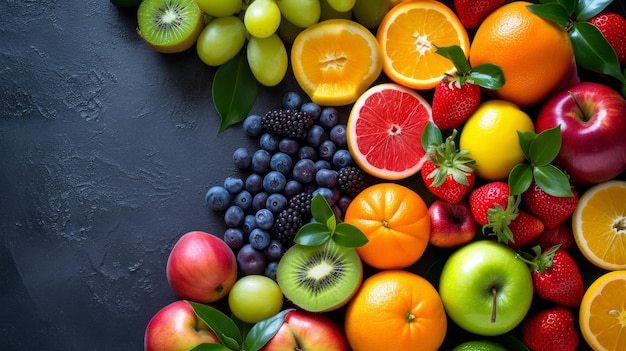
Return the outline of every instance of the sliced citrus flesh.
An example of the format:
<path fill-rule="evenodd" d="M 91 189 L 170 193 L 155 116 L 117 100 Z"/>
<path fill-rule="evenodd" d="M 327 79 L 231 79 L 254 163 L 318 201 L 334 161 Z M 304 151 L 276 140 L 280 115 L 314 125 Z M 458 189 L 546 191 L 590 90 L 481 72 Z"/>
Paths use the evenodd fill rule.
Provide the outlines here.
<path fill-rule="evenodd" d="M 421 135 L 427 123 L 432 120 L 432 113 L 430 104 L 417 92 L 394 83 L 383 83 L 371 87 L 360 96 L 353 106 L 348 119 L 346 128 L 347 134 L 348 147 L 356 163 L 366 172 L 378 178 L 389 180 L 396 180 L 406 178 L 415 174 L 420 170 L 426 158 L 426 153 L 421 143 Z"/>
<path fill-rule="evenodd" d="M 427 90 L 435 87 L 446 73 L 453 74 L 456 70 L 452 61 L 436 53 L 436 47 L 443 47 L 456 45 L 462 48 L 468 57 L 470 45 L 469 38 L 466 30 L 454 12 L 448 7 L 440 2 L 429 0 L 414 0 L 400 3 L 389 10 L 379 25 L 376 37 L 380 45 L 383 59 L 383 71 L 392 81 L 414 89 Z"/>
<path fill-rule="evenodd" d="M 623 350 L 626 343 L 626 270 L 607 272 L 595 280 L 588 288 L 585 293 L 581 302 L 579 320 L 580 327 L 583 337 L 592 348 L 597 351 L 602 351 Z"/>
<path fill-rule="evenodd" d="M 626 270 L 626 181 L 616 180 L 610 180 L 593 186 L 580 197 L 577 207 L 573 215 L 573 230 L 576 243 L 581 252 L 590 262 L 599 267 L 608 270 Z"/>
<path fill-rule="evenodd" d="M 294 40 L 291 51 L 291 64 L 297 82 L 314 103 L 324 106 L 339 106 L 351 104 L 379 77 L 382 71 L 382 60 L 379 46 L 374 35 L 365 27 L 353 21 L 344 19 L 330 19 L 315 24 L 303 30 Z"/>

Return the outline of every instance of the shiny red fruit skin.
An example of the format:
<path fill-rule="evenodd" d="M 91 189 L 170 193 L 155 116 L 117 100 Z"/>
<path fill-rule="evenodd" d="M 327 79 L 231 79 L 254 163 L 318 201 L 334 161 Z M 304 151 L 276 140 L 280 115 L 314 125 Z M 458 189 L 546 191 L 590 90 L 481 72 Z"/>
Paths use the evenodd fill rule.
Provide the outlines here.
<path fill-rule="evenodd" d="M 579 343 L 579 337 L 574 325 L 574 314 L 568 309 L 561 306 L 557 306 L 549 309 L 541 310 L 527 319 L 522 326 L 522 342 L 533 351 L 575 351 Z"/>
<path fill-rule="evenodd" d="M 545 299 L 556 303 L 560 305 L 573 308 L 579 306 L 585 290 L 582 276 L 578 266 L 572 257 L 564 250 L 559 248 L 555 253 L 553 259 L 552 266 L 545 269 L 543 273 L 536 270 L 532 272 L 533 282 L 535 293 Z M 544 252 L 550 249 L 545 247 Z"/>

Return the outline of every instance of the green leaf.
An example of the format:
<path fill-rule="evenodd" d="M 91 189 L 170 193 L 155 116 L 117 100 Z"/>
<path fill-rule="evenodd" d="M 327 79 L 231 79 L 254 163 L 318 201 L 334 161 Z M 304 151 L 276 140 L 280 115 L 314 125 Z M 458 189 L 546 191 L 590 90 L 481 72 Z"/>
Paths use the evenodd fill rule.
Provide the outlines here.
<path fill-rule="evenodd" d="M 319 192 L 312 198 L 311 207 L 311 212 L 314 219 L 318 222 L 322 223 L 326 223 L 331 216 L 334 216 L 334 213 L 325 198 Z"/>
<path fill-rule="evenodd" d="M 592 71 L 606 74 L 614 77 L 626 84 L 626 78 L 622 75 L 620 64 L 618 60 L 617 55 L 598 28 L 587 22 L 576 22 L 569 33 L 572 44 L 576 61 L 580 66 Z"/>
<path fill-rule="evenodd" d="M 498 90 L 504 85 L 505 81 L 505 77 L 503 72 L 501 68 L 497 65 L 489 63 L 485 63 L 487 64 L 482 64 L 475 67 L 471 70 L 469 82 L 480 86 L 487 89 L 494 90 Z"/>
<path fill-rule="evenodd" d="M 214 77 L 212 85 L 212 95 L 214 106 L 220 116 L 221 121 L 218 133 L 222 132 L 231 125 L 241 122 L 248 114 L 255 102 L 259 91 L 259 86 L 249 67 L 246 57 L 243 53 L 239 53 L 234 58 L 223 64 L 218 68 Z"/>
<path fill-rule="evenodd" d="M 187 301 L 193 308 L 197 316 L 208 325 L 211 330 L 215 333 L 221 343 L 227 345 L 235 343 L 240 346 L 242 342 L 242 336 L 240 331 L 236 324 L 227 316 L 224 313 L 213 307 L 191 301 Z"/>
<path fill-rule="evenodd" d="M 267 319 L 257 322 L 250 330 L 245 339 L 243 351 L 259 351 L 271 338 L 275 336 L 278 331 L 283 324 L 287 313 L 294 309 L 286 309 Z"/>
<path fill-rule="evenodd" d="M 335 227 L 336 229 L 337 223 L 336 217 L 334 214 L 329 218 L 328 219 L 326 223 L 326 227 L 331 234 L 332 236 L 335 231 Z"/>
<path fill-rule="evenodd" d="M 452 61 L 457 70 L 457 74 L 463 75 L 469 73 L 471 69 L 471 67 L 463 50 L 457 45 L 452 45 L 454 46 L 442 47 L 436 46 L 436 53 L 447 58 Z"/>
<path fill-rule="evenodd" d="M 572 13 L 568 13 L 568 9 L 559 3 L 546 3 L 542 4 L 533 4 L 526 7 L 533 13 L 545 19 L 551 20 L 564 27 L 566 27 L 570 24 L 569 19 Z"/>
<path fill-rule="evenodd" d="M 537 135 L 536 133 L 530 131 L 524 132 L 517 131 L 519 143 L 521 149 L 527 160 L 528 159 L 530 158 L 530 152 L 531 146 L 535 139 Z"/>
<path fill-rule="evenodd" d="M 576 6 L 575 15 L 576 13 L 576 20 L 581 21 L 586 21 L 590 19 L 604 10 L 613 0 L 578 0 Z"/>
<path fill-rule="evenodd" d="M 316 222 L 312 222 L 304 225 L 300 228 L 294 238 L 294 242 L 301 245 L 308 246 L 317 246 L 322 244 L 328 241 L 331 237 L 331 233 L 328 229 L 324 223 Z"/>
<path fill-rule="evenodd" d="M 533 174 L 535 181 L 540 188 L 547 193 L 553 196 L 564 197 L 569 197 L 573 195 L 568 177 L 560 169 L 550 164 L 548 165 L 534 167 Z"/>
<path fill-rule="evenodd" d="M 443 143 L 443 138 L 441 130 L 430 120 L 425 127 L 422 133 L 421 138 L 422 147 L 428 152 L 430 145 L 439 145 Z"/>
<path fill-rule="evenodd" d="M 232 349 L 231 349 L 226 346 L 222 344 L 212 343 L 203 343 L 198 345 L 189 351 L 232 351 Z"/>
<path fill-rule="evenodd" d="M 509 186 L 511 195 L 520 195 L 529 188 L 532 183 L 533 177 L 533 168 L 529 164 L 525 163 L 519 163 L 510 171 L 508 181 Z"/>
<path fill-rule="evenodd" d="M 337 223 L 337 226 L 334 234 L 331 239 L 337 244 L 344 247 L 350 247 L 354 248 L 363 246 L 369 241 L 365 234 L 359 229 L 355 226 L 351 224 L 343 222 Z"/>
<path fill-rule="evenodd" d="M 534 141 L 531 143 L 529 153 L 530 158 L 529 160 L 532 165 L 537 166 L 543 166 L 552 162 L 558 154 L 561 148 L 562 139 L 561 138 L 560 126 L 559 126 L 543 131 L 536 136 Z"/>

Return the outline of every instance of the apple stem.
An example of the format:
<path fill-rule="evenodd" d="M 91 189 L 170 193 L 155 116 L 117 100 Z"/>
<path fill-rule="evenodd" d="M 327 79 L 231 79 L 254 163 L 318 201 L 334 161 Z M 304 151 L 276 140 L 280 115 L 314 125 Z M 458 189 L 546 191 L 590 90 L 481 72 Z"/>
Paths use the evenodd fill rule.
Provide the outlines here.
<path fill-rule="evenodd" d="M 493 302 L 492 303 L 492 308 L 491 323 L 495 323 L 496 319 L 496 303 L 497 291 L 495 287 L 492 287 L 491 291 L 492 295 Z"/>
<path fill-rule="evenodd" d="M 573 93 L 571 92 L 569 92 L 570 97 L 574 102 L 576 106 L 579 110 L 582 116 L 584 121 L 588 121 L 589 119 L 585 112 L 585 111 L 579 103 L 577 99 Z"/>

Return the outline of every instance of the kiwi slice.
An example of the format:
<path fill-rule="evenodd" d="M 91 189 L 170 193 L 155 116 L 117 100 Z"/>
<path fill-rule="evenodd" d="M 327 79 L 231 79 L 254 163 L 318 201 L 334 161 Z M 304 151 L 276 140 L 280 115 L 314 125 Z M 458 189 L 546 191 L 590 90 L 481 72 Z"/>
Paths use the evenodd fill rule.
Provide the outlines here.
<path fill-rule="evenodd" d="M 345 305 L 358 289 L 362 281 L 363 269 L 359 255 L 354 248 L 340 246 L 329 240 L 324 244 L 317 246 L 311 246 L 295 245 L 288 249 L 279 262 L 276 275 L 277 281 L 286 298 L 300 308 L 313 312 L 324 312 L 337 309 Z"/>
<path fill-rule="evenodd" d="M 204 26 L 204 16 L 202 11 L 197 4 L 195 0 L 143 0 L 137 10 L 138 30 L 139 35 L 154 49 L 159 52 L 166 53 L 175 53 L 185 51 L 194 45 L 200 33 Z"/>

